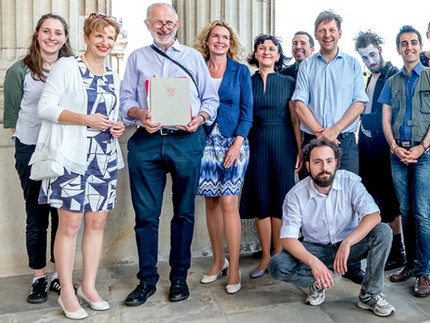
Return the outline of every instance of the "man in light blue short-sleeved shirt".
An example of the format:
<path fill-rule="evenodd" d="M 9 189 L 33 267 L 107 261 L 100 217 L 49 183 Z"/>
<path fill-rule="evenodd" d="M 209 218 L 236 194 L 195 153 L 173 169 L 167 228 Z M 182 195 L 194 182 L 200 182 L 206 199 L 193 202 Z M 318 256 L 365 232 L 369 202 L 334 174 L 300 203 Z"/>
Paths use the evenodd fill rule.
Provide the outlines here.
<path fill-rule="evenodd" d="M 355 138 L 355 133 L 357 129 L 360 115 L 364 110 L 364 103 L 369 102 L 365 91 L 361 67 L 357 59 L 341 51 L 338 47 L 338 42 L 342 35 L 341 24 L 343 18 L 331 11 L 322 11 L 315 21 L 315 39 L 320 43 L 320 51 L 304 60 L 300 65 L 294 94 L 292 100 L 296 102 L 297 112 L 301 122 L 301 130 L 305 132 L 303 146 L 314 138 L 325 138 L 342 146 L 343 154 L 340 167 L 358 174 L 358 149 Z"/>

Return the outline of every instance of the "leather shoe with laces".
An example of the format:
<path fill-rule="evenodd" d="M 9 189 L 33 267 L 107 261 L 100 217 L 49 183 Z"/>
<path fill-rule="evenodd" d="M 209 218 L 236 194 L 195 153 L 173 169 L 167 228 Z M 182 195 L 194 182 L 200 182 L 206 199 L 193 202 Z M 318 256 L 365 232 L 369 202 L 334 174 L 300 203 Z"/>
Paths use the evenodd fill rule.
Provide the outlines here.
<path fill-rule="evenodd" d="M 185 280 L 173 280 L 171 284 L 169 296 L 169 300 L 173 302 L 181 301 L 187 299 L 189 296 L 189 289 Z"/>
<path fill-rule="evenodd" d="M 345 278 L 349 279 L 355 283 L 361 285 L 364 277 L 365 273 L 362 269 L 358 268 L 359 269 L 352 270 L 347 271 L 343 276 Z"/>
<path fill-rule="evenodd" d="M 389 276 L 391 282 L 402 282 L 407 280 L 413 276 L 414 276 L 414 270 L 411 268 L 407 266 L 406 266 L 401 269 L 391 274 L 390 277 Z"/>
<path fill-rule="evenodd" d="M 138 306 L 144 304 L 148 298 L 154 294 L 156 290 L 156 286 L 145 283 L 141 283 L 128 295 L 124 302 L 125 305 L 130 306 Z"/>
<path fill-rule="evenodd" d="M 430 295 L 430 277 L 428 276 L 421 276 L 417 278 L 416 281 L 414 288 L 414 293 L 416 297 L 426 297 Z"/>

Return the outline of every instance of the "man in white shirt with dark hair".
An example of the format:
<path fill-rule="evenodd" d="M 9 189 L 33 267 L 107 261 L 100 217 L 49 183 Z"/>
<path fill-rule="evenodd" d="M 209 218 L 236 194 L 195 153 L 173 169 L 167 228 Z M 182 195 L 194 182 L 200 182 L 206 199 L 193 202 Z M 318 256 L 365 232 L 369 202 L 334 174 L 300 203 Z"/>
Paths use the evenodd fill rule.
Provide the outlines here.
<path fill-rule="evenodd" d="M 310 175 L 294 186 L 286 196 L 283 207 L 283 223 L 280 236 L 284 250 L 272 257 L 268 267 L 270 274 L 276 279 L 292 283 L 302 287 L 309 287 L 310 292 L 306 300 L 308 305 L 320 305 L 325 299 L 325 291 L 334 286 L 335 282 L 333 278 L 334 273 L 344 275 L 348 269 L 348 264 L 367 259 L 367 267 L 359 296 L 358 307 L 369 310 L 379 316 L 388 316 L 395 313 L 394 307 L 385 300 L 382 291 L 384 280 L 384 266 L 391 247 L 392 233 L 387 224 L 382 223 L 378 207 L 361 182 L 360 177 L 349 171 L 338 170 L 341 153 L 340 147 L 325 139 L 313 139 L 303 150 L 303 160 Z M 302 234 L 303 241 L 298 240 Z"/>

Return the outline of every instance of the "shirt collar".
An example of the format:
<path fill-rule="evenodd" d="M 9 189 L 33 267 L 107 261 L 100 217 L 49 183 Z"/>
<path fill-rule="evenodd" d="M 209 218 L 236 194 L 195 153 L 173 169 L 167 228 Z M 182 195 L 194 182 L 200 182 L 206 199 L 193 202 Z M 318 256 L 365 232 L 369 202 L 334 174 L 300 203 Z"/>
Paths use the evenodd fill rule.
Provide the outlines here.
<path fill-rule="evenodd" d="M 308 188 L 309 196 L 311 199 L 316 197 L 316 196 L 320 194 L 316 188 L 315 187 L 313 180 L 310 175 L 307 177 L 308 183 Z M 338 191 L 342 190 L 342 187 L 340 181 L 340 177 L 336 175 L 336 174 L 338 171 L 339 170 L 336 171 L 335 175 L 331 190 L 330 189 L 329 195 L 332 190 Z"/>
<path fill-rule="evenodd" d="M 175 37 L 175 40 L 173 44 L 169 47 L 167 51 L 171 50 L 169 49 L 174 49 L 176 51 L 181 52 L 183 49 L 184 45 L 181 45 L 177 39 Z M 153 45 L 160 49 L 161 51 L 162 49 L 162 48 L 158 46 L 154 41 L 153 44 Z"/>
<path fill-rule="evenodd" d="M 336 56 L 333 60 L 333 61 L 339 58 L 343 58 L 344 54 L 340 49 L 338 46 L 338 52 Z M 320 51 L 317 53 L 318 57 L 319 57 L 324 60 L 325 60 L 325 59 L 321 53 L 321 51 Z"/>
<path fill-rule="evenodd" d="M 421 75 L 423 68 L 423 64 L 419 61 L 417 65 L 413 68 L 411 72 L 413 72 L 419 77 Z M 404 76 L 407 77 L 408 77 L 406 73 L 405 67 L 403 66 L 401 70 Z"/>

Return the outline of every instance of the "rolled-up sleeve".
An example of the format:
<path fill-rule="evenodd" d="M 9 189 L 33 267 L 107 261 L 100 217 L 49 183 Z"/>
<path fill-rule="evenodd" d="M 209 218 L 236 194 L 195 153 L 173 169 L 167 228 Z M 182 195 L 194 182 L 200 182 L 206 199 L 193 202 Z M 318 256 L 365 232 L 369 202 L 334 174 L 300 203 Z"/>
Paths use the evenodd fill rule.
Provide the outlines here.
<path fill-rule="evenodd" d="M 138 101 L 138 89 L 137 91 L 138 83 L 138 74 L 139 72 L 136 65 L 137 54 L 134 51 L 128 58 L 125 72 L 124 77 L 121 88 L 120 95 L 120 108 L 125 125 L 129 125 L 133 124 L 137 121 L 129 117 L 128 112 L 130 108 L 135 107 L 142 108 Z"/>
<path fill-rule="evenodd" d="M 293 238 L 298 239 L 300 236 L 300 230 L 302 226 L 302 217 L 300 207 L 300 202 L 297 195 L 290 191 L 286 196 L 284 200 L 283 207 L 282 225 L 280 233 L 280 239 L 289 238 Z"/>

